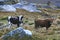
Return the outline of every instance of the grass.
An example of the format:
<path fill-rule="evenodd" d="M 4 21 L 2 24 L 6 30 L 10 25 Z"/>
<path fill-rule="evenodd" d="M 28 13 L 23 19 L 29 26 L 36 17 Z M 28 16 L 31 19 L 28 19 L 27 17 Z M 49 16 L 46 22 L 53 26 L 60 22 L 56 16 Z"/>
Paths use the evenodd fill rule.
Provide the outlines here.
<path fill-rule="evenodd" d="M 8 40 L 60 40 L 60 34 L 57 33 L 55 33 L 55 31 L 60 31 L 60 27 L 54 26 L 53 27 L 51 26 L 51 28 L 49 28 L 48 32 L 46 33 L 46 31 L 45 28 L 40 28 L 36 30 L 36 29 L 34 29 L 34 26 L 29 26 L 35 24 L 32 21 L 34 21 L 35 18 L 40 18 L 43 19 L 45 17 L 40 14 L 40 13 L 32 13 L 24 10 L 19 10 L 19 9 L 17 9 L 17 12 L 14 13 L 12 12 L 11 13 L 9 13 L 8 12 L 6 13 L 6 12 L 0 12 L 1 15 L 0 15 L 0 22 L 7 23 L 7 16 L 17 16 L 18 15 L 18 16 L 22 14 L 22 15 L 24 15 L 24 22 L 30 24 L 27 26 L 27 25 L 24 25 L 24 28 L 29 30 L 32 31 L 33 35 L 32 37 L 27 37 L 25 36 L 24 38 L 21 39 L 19 37 L 17 37 L 17 35 L 15 35 L 15 37 L 8 37 Z M 56 11 L 56 10 L 53 10 L 51 11 L 51 9 L 47 9 L 46 11 L 45 9 L 42 9 L 43 11 L 48 12 L 49 14 L 53 15 L 53 14 L 57 14 L 57 13 L 60 14 L 59 12 L 59 10 Z M 4 28 L 4 29 L 0 30 L 0 36 L 4 35 L 4 34 L 8 33 L 9 31 L 11 31 L 11 28 L 9 29 L 8 28 Z M 12 26 L 12 30 L 17 29 L 14 26 Z M 41 29 L 43 29 L 41 30 Z M 41 32 L 41 31 L 43 31 Z M 43 13 L 44 14 L 44 13 Z M 59 18 L 60 18 L 60 17 Z M 31 22 L 30 21 L 31 21 Z M 2 39 L 1 40 L 2 40 Z"/>
<path fill-rule="evenodd" d="M 29 23 L 29 25 L 33 25 L 35 23 Z"/>

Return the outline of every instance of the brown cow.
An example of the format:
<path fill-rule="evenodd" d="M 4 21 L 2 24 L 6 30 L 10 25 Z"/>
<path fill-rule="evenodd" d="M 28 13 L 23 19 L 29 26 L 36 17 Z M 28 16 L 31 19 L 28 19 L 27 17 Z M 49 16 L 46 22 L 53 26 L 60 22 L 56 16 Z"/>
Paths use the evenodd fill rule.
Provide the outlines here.
<path fill-rule="evenodd" d="M 48 29 L 51 25 L 54 19 L 50 18 L 42 20 L 40 19 L 36 19 L 35 22 L 35 28 L 38 28 L 39 26 L 42 27 L 46 27 L 46 30 L 48 30 Z"/>

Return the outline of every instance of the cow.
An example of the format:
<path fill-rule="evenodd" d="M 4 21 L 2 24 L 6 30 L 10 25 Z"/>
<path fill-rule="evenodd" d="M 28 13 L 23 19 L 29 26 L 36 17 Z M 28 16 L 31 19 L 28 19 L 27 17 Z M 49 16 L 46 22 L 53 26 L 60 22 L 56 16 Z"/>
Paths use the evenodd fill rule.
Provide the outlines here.
<path fill-rule="evenodd" d="M 46 30 L 48 30 L 48 29 L 52 24 L 54 19 L 50 18 L 46 19 L 42 19 L 44 20 L 40 19 L 36 19 L 35 22 L 35 27 L 36 29 L 40 27 L 46 27 Z"/>
<path fill-rule="evenodd" d="M 10 24 L 9 27 L 13 24 L 17 24 L 17 27 L 20 27 L 20 24 L 23 23 L 22 18 L 23 20 L 23 15 L 19 15 L 21 16 L 12 17 L 14 16 L 8 16 L 8 23 Z"/>

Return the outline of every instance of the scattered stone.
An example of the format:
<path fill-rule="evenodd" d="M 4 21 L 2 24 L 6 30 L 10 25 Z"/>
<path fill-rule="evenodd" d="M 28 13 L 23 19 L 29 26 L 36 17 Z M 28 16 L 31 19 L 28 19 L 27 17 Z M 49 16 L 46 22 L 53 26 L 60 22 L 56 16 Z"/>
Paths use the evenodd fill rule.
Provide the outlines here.
<path fill-rule="evenodd" d="M 4 23 L 0 22 L 0 26 L 4 25 Z"/>

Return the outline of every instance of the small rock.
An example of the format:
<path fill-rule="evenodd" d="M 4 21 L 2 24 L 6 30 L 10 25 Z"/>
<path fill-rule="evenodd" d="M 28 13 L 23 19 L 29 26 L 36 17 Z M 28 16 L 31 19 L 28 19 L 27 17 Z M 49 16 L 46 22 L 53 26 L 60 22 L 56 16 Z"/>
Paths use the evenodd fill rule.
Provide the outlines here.
<path fill-rule="evenodd" d="M 1 21 L 0 26 L 1 26 L 5 23 L 3 23 Z"/>

